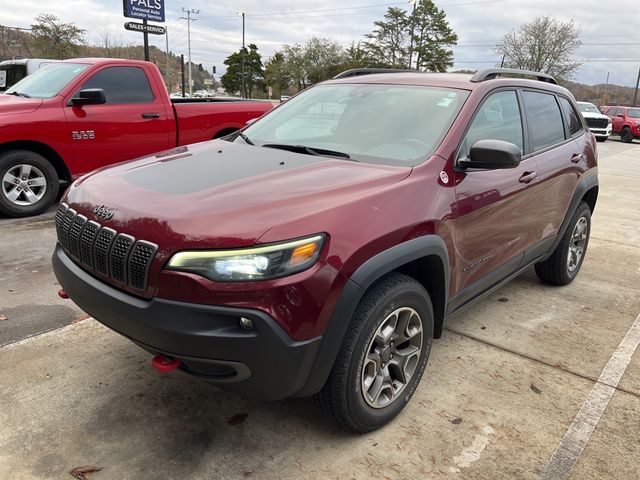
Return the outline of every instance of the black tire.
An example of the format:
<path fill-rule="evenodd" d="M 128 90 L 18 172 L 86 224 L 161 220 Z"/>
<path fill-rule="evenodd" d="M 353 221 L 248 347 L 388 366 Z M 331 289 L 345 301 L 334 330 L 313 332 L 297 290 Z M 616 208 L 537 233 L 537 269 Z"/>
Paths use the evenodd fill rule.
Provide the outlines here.
<path fill-rule="evenodd" d="M 591 223 L 591 211 L 588 205 L 584 202 L 580 202 L 570 222 L 564 235 L 551 256 L 547 260 L 535 264 L 535 270 L 538 277 L 542 280 L 548 283 L 558 285 L 566 285 L 572 282 L 579 272 L 582 264 L 586 255 L 590 233 Z M 573 243 L 572 238 L 576 232 L 576 226 L 581 219 L 586 219 L 586 227 L 584 243 L 581 248 L 582 252 L 578 261 L 574 261 L 575 267 L 571 269 L 569 263 L 569 250 Z"/>
<path fill-rule="evenodd" d="M 59 189 L 59 177 L 53 165 L 44 157 L 34 152 L 26 150 L 12 150 L 0 154 L 0 213 L 12 217 L 25 217 L 39 214 L 45 211 L 57 197 Z M 34 168 L 31 175 L 39 171 L 38 175 L 41 174 L 38 179 L 43 178 L 46 185 L 29 187 L 31 192 L 43 193 L 39 199 L 27 205 L 27 198 L 24 193 L 14 200 L 8 198 L 12 191 L 12 184 L 5 182 L 5 175 L 11 172 L 15 172 L 15 168 L 20 165 L 27 165 Z"/>
<path fill-rule="evenodd" d="M 620 135 L 621 141 L 625 143 L 632 143 L 634 137 L 629 127 L 624 127 L 621 132 Z"/>
<path fill-rule="evenodd" d="M 597 142 L 601 142 L 602 143 L 607 141 L 608 137 L 596 137 Z"/>
<path fill-rule="evenodd" d="M 367 292 L 356 309 L 329 377 L 321 392 L 316 396 L 320 404 L 327 414 L 334 417 L 341 425 L 358 432 L 368 432 L 381 427 L 396 417 L 409 401 L 421 378 L 427 363 L 433 339 L 433 309 L 429 295 L 422 285 L 410 277 L 394 272 L 377 281 Z M 371 406 L 367 403 L 363 389 L 364 361 L 378 327 L 394 312 L 400 308 L 411 309 L 416 312 L 422 325 L 421 348 L 418 359 L 411 374 L 402 388 L 388 405 L 378 408 Z M 399 351 L 403 345 L 396 345 Z M 399 355 L 396 351 L 396 362 Z"/>

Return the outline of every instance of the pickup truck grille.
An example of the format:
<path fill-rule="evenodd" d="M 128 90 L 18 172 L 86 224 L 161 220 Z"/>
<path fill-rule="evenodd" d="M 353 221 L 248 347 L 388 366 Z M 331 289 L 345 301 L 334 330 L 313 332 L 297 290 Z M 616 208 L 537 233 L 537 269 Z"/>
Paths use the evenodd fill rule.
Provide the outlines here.
<path fill-rule="evenodd" d="M 606 129 L 608 124 L 608 120 L 606 119 L 592 118 L 586 118 L 586 120 L 588 127 L 593 128 L 597 128 Z"/>
<path fill-rule="evenodd" d="M 158 250 L 158 246 L 145 240 L 137 240 L 132 236 L 118 232 L 108 227 L 104 227 L 98 223 L 87 218 L 65 204 L 61 203 L 56 213 L 55 219 L 58 241 L 67 253 L 87 270 L 97 273 L 112 280 L 117 284 L 126 285 L 143 292 L 147 288 L 149 268 Z"/>

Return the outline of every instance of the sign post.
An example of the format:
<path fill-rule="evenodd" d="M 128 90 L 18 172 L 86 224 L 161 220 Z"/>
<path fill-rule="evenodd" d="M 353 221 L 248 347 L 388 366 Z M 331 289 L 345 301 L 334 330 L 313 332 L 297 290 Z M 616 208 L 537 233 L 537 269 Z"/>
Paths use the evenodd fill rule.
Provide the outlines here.
<path fill-rule="evenodd" d="M 159 34 L 165 34 L 166 30 L 162 27 L 154 25 L 149 25 L 147 21 L 165 22 L 165 0 L 123 0 L 123 15 L 128 18 L 140 19 L 144 22 L 142 24 L 131 22 L 125 23 L 125 29 L 142 32 L 144 41 L 144 56 L 146 61 L 149 61 L 149 48 L 148 33 Z"/>

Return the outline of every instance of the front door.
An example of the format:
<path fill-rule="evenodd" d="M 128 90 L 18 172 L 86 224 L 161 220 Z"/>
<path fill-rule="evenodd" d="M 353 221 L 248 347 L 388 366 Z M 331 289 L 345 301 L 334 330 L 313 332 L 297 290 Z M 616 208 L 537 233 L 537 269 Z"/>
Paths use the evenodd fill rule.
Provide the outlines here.
<path fill-rule="evenodd" d="M 533 201 L 532 188 L 538 181 L 537 166 L 535 158 L 524 158 L 516 169 L 467 171 L 456 174 L 455 190 L 456 200 L 455 210 L 457 215 L 454 237 L 456 254 L 461 260 L 455 267 L 458 271 L 453 275 L 452 294 L 455 298 L 450 308 L 455 308 L 473 297 L 477 292 L 505 277 L 519 266 L 525 250 L 531 242 L 529 210 Z M 521 105 L 516 90 L 502 90 L 491 94 L 484 100 L 474 117 L 458 154 L 458 160 L 467 157 L 471 146 L 479 140 L 488 139 L 502 140 L 515 144 L 524 152 L 524 141 Z"/>
<path fill-rule="evenodd" d="M 174 146 L 175 138 L 171 136 L 175 130 L 172 116 L 167 112 L 161 99 L 155 97 L 144 69 L 139 67 L 119 66 L 112 66 L 98 70 L 79 89 L 97 88 L 104 89 L 106 96 L 106 103 L 100 105 L 66 106 L 65 109 L 76 167 L 80 172 L 87 172 L 100 167 L 164 150 Z M 69 98 L 78 93 L 74 92 Z"/>

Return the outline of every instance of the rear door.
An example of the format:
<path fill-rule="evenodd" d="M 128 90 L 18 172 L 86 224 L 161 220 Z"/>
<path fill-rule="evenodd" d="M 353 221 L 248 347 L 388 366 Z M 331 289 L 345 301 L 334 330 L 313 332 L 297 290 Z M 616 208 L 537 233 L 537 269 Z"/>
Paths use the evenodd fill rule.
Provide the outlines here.
<path fill-rule="evenodd" d="M 75 160 L 84 173 L 100 167 L 160 151 L 173 146 L 174 119 L 162 99 L 155 95 L 146 72 L 143 68 L 136 66 L 107 66 L 95 72 L 77 91 L 69 95 L 66 102 L 81 89 L 96 88 L 104 89 L 107 102 L 101 105 L 64 106 Z"/>
<path fill-rule="evenodd" d="M 525 156 L 518 167 L 511 169 L 481 170 L 456 173 L 455 192 L 457 217 L 455 231 L 456 250 L 461 259 L 460 268 L 451 293 L 458 293 L 451 306 L 455 308 L 516 270 L 522 259 L 524 250 L 531 244 L 531 219 L 527 213 L 536 199 L 533 189 L 538 180 L 536 159 Z M 474 115 L 457 156 L 458 160 L 467 157 L 472 144 L 483 139 L 496 139 L 510 142 L 518 146 L 525 153 L 527 138 L 524 134 L 522 106 L 516 89 L 494 91 L 488 95 Z"/>
<path fill-rule="evenodd" d="M 580 176 L 586 165 L 585 144 L 591 137 L 590 131 L 584 129 L 578 113 L 568 98 L 547 91 L 525 90 L 522 94 L 529 131 L 529 142 L 532 153 L 538 165 L 539 183 L 533 193 L 534 198 L 526 213 L 532 238 L 532 247 L 527 253 L 526 261 L 532 260 L 549 250 L 562 223 L 575 190 Z"/>

